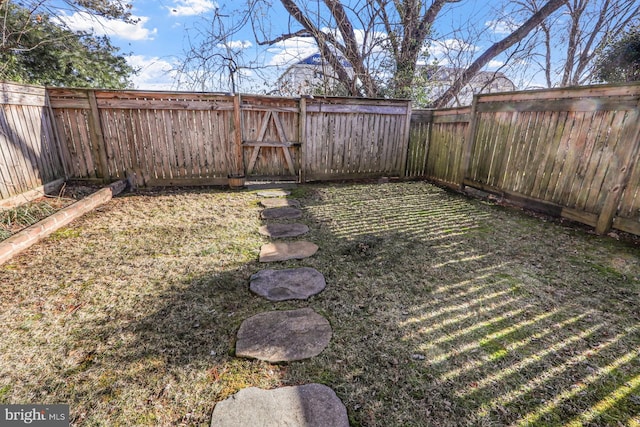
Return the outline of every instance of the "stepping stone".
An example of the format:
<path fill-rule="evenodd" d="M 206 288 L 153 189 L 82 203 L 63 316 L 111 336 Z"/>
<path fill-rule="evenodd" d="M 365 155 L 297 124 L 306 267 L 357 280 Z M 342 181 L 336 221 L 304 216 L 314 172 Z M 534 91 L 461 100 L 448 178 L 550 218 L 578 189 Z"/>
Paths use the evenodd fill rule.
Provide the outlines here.
<path fill-rule="evenodd" d="M 328 321 L 310 308 L 294 310 L 265 312 L 254 316 L 244 321 L 241 325 L 237 334 L 236 351 L 236 356 L 257 359 L 273 363 L 306 359 L 316 356 L 326 348 L 330 341 L 332 334 L 332 330 Z"/>
<path fill-rule="evenodd" d="M 264 209 L 261 213 L 261 217 L 264 219 L 296 219 L 302 217 L 302 210 L 292 207 L 278 207 L 276 208 L 272 208 Z"/>
<path fill-rule="evenodd" d="M 297 200 L 282 198 L 269 198 L 267 199 L 263 199 L 259 202 L 263 207 L 267 208 L 286 207 L 286 206 L 299 208 L 301 203 Z"/>
<path fill-rule="evenodd" d="M 266 244 L 261 247 L 259 258 L 259 262 L 272 262 L 289 260 L 294 259 L 303 259 L 311 256 L 315 254 L 319 248 L 317 245 L 307 241 L 296 241 L 294 242 L 279 242 Z"/>
<path fill-rule="evenodd" d="M 291 194 L 291 191 L 273 189 L 275 190 L 264 190 L 257 192 L 258 197 L 274 198 L 281 197 L 285 197 Z"/>
<path fill-rule="evenodd" d="M 211 427 L 241 427 L 252 426 L 273 427 L 290 426 L 313 427 L 348 427 L 349 423 L 345 406 L 332 389 L 324 385 L 315 383 L 303 385 L 283 387 L 271 390 L 264 390 L 254 387 L 246 388 L 223 401 L 217 403 L 214 409 L 211 422 Z"/>
<path fill-rule="evenodd" d="M 259 228 L 259 233 L 266 236 L 274 238 L 281 238 L 294 237 L 302 235 L 308 232 L 309 228 L 307 225 L 298 223 L 273 223 L 264 225 Z"/>
<path fill-rule="evenodd" d="M 300 268 L 276 270 L 262 270 L 257 273 L 252 275 L 250 279 L 250 290 L 255 293 L 271 301 L 283 301 L 293 299 L 306 299 L 321 292 L 326 286 L 326 282 L 323 274 L 313 268 L 305 267 Z"/>

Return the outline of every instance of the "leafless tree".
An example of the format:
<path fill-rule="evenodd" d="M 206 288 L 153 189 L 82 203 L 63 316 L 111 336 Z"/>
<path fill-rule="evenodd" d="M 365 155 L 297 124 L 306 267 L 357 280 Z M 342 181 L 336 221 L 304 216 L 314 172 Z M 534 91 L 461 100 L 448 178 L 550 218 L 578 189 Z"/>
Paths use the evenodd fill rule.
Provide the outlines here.
<path fill-rule="evenodd" d="M 532 73 L 531 66 L 536 66 L 544 75 L 546 87 L 583 85 L 594 81 L 594 72 L 595 58 L 606 46 L 634 23 L 640 19 L 640 3 L 636 0 L 567 0 L 554 19 L 543 21 L 540 25 L 540 53 L 531 56 L 527 66 Z M 525 14 L 535 13 L 542 5 L 542 0 L 516 0 Z"/>
<path fill-rule="evenodd" d="M 438 19 L 453 11 L 462 0 L 319 0 L 315 2 L 300 0 L 279 0 L 281 5 L 290 17 L 289 26 L 275 33 L 269 26 L 269 19 L 265 11 L 270 8 L 269 0 L 247 0 L 243 7 L 248 21 L 252 25 L 257 45 L 270 46 L 303 38 L 312 40 L 326 63 L 351 95 L 371 97 L 388 96 L 408 98 L 412 95 L 414 81 L 420 64 L 434 39 L 433 28 Z M 525 40 L 569 0 L 547 0 L 539 8 L 531 9 L 519 25 L 513 27 L 510 34 L 493 44 L 483 52 L 469 51 L 469 58 L 451 87 L 435 101 L 435 105 L 447 105 L 465 85 L 496 56 L 506 53 L 508 58 L 518 58 L 514 51 L 524 52 L 531 47 Z M 484 26 L 485 22 L 476 22 L 477 26 Z M 230 37 L 231 33 L 226 31 L 225 37 Z M 512 4 L 505 0 L 502 4 Z"/>

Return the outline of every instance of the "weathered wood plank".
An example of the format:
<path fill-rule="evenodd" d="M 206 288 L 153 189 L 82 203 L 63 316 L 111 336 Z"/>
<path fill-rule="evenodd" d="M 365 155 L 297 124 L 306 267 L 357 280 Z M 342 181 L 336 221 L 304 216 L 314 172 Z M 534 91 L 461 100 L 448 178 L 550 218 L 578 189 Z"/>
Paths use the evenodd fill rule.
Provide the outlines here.
<path fill-rule="evenodd" d="M 39 136 L 34 133 L 31 124 L 32 120 L 29 116 L 29 111 L 30 106 L 16 106 L 11 109 L 13 113 L 14 121 L 14 129 L 19 136 L 20 140 L 19 146 L 21 150 L 21 154 L 25 167 L 24 172 L 26 172 L 24 177 L 27 188 L 33 188 L 44 183 L 40 171 L 40 163 L 39 159 L 41 150 L 40 145 Z"/>
<path fill-rule="evenodd" d="M 496 175 L 492 176 L 487 172 L 486 181 L 489 184 L 509 191 L 513 191 L 517 169 L 518 156 L 524 144 L 524 136 L 526 133 L 529 122 L 529 116 L 520 114 L 516 112 L 504 112 L 496 114 L 497 122 L 497 128 L 493 133 L 495 135 L 491 142 L 491 163 L 496 162 L 492 165 Z"/>
<path fill-rule="evenodd" d="M 626 232 L 631 233 L 636 235 L 640 235 L 640 221 L 635 220 L 627 218 L 620 217 L 616 217 L 613 223 L 613 228 Z"/>
<path fill-rule="evenodd" d="M 16 147 L 19 141 L 11 128 L 7 114 L 10 107 L 4 106 L 0 109 L 0 177 L 0 194 L 4 199 L 21 193 L 28 190 L 24 190 L 25 184 L 21 179 L 21 175 L 20 170 L 15 166 L 14 159 L 16 156 Z"/>
<path fill-rule="evenodd" d="M 555 154 L 553 164 L 552 163 L 548 182 L 543 199 L 555 202 L 559 196 L 559 189 L 562 183 L 562 172 L 564 164 L 569 148 L 570 136 L 575 124 L 576 117 L 576 113 L 572 112 L 568 112 L 563 132 L 560 136 L 561 140 L 559 145 L 558 150 Z"/>
<path fill-rule="evenodd" d="M 549 100 L 539 99 L 528 101 L 522 101 L 479 103 L 478 108 L 479 112 L 502 112 L 506 111 L 525 112 L 542 112 L 547 111 L 556 112 L 563 111 L 586 112 L 607 111 L 625 109 L 633 109 L 637 101 L 637 96 L 631 96 L 627 97 L 623 97 L 596 99 L 590 98 Z"/>
<path fill-rule="evenodd" d="M 380 115 L 400 115 L 404 116 L 406 112 L 406 106 L 384 106 L 366 105 L 364 104 L 356 106 L 331 104 L 327 104 L 309 103 L 307 108 L 308 112 L 315 113 L 348 114 L 363 114 L 361 113 Z"/>
<path fill-rule="evenodd" d="M 582 156 L 586 147 L 586 138 L 592 118 L 592 112 L 580 112 L 576 114 L 576 122 L 570 139 L 566 157 L 562 173 L 563 178 L 562 183 L 558 190 L 559 199 L 556 202 L 571 209 L 575 206 L 569 202 L 574 188 L 576 179 L 580 178 L 577 173 Z"/>
<path fill-rule="evenodd" d="M 636 161 L 631 167 L 630 165 L 631 171 L 629 179 L 629 183 L 624 190 L 623 195 L 621 199 L 616 221 L 619 219 L 627 219 L 634 220 L 640 225 L 640 162 L 636 157 Z M 640 140 L 635 142 L 640 145 Z"/>
<path fill-rule="evenodd" d="M 526 91 L 521 91 L 502 93 L 484 94 L 477 96 L 478 103 L 503 103 L 512 101 L 545 100 L 572 98 L 609 97 L 636 96 L 640 96 L 640 84 L 622 84 L 601 85 L 582 87 L 576 87 L 553 89 Z"/>
<path fill-rule="evenodd" d="M 30 138 L 27 121 L 24 115 L 24 107 L 9 105 L 6 115 L 11 132 L 14 136 L 15 156 L 13 160 L 16 168 L 16 175 L 19 176 L 22 188 L 29 189 L 42 184 L 38 178 L 37 166 L 34 153 L 30 146 Z"/>
<path fill-rule="evenodd" d="M 178 111 L 182 110 L 195 111 L 233 111 L 233 104 L 228 102 L 222 103 L 216 103 L 207 101 L 193 100 L 140 100 L 136 99 L 118 100 L 112 100 L 98 99 L 98 105 L 100 108 L 121 109 L 131 109 L 140 110 L 144 109 L 157 110 L 173 110 Z M 59 101 L 62 103 L 65 101 Z"/>
<path fill-rule="evenodd" d="M 640 126 L 638 123 L 640 120 L 640 107 L 628 112 L 628 116 L 625 120 L 625 125 L 621 132 L 621 138 L 620 151 L 614 155 L 611 170 L 616 173 L 615 178 L 610 181 L 610 185 L 604 187 L 605 199 L 597 221 L 596 232 L 600 234 L 606 233 L 610 229 L 616 214 L 624 191 L 628 184 L 635 165 L 637 161 L 637 157 L 640 153 Z"/>
<path fill-rule="evenodd" d="M 266 147 L 285 148 L 300 146 L 302 143 L 295 141 L 243 141 L 241 145 L 245 147 Z"/>
<path fill-rule="evenodd" d="M 178 186 L 182 186 L 186 187 L 191 186 L 220 186 L 228 184 L 228 178 L 214 177 L 181 178 L 177 177 L 175 178 L 151 178 L 147 185 L 152 186 L 165 187 Z"/>
<path fill-rule="evenodd" d="M 538 128 L 538 133 L 537 138 L 533 141 L 532 154 L 532 160 L 527 163 L 524 174 L 523 183 L 521 190 L 523 194 L 534 197 L 533 195 L 536 185 L 542 177 L 539 174 L 539 169 L 541 165 L 545 160 L 548 155 L 548 151 L 553 135 L 553 128 L 558 116 L 550 112 L 545 112 L 539 116 L 537 124 Z"/>
<path fill-rule="evenodd" d="M 537 199 L 545 199 L 554 165 L 562 139 L 563 132 L 568 118 L 568 113 L 564 112 L 552 114 L 553 123 L 555 124 L 552 132 L 550 132 L 551 140 L 547 145 L 543 159 L 540 163 L 537 172 L 537 179 L 531 192 L 531 196 Z"/>
<path fill-rule="evenodd" d="M 584 201 L 589 191 L 596 168 L 599 161 L 599 152 L 595 150 L 599 139 L 600 128 L 603 121 L 604 115 L 610 112 L 599 111 L 592 114 L 588 123 L 585 124 L 584 141 L 579 143 L 584 146 L 579 155 L 573 183 L 567 199 L 567 206 L 579 210 L 584 210 Z"/>

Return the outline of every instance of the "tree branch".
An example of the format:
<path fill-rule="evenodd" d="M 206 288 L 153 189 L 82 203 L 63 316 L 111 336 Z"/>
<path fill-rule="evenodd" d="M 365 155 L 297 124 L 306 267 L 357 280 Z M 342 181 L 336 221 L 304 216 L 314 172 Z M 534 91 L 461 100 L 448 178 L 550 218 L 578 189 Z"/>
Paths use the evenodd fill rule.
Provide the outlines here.
<path fill-rule="evenodd" d="M 566 3 L 566 0 L 551 0 L 530 18 L 520 27 L 503 39 L 497 42 L 490 47 L 472 63 L 434 103 L 434 107 L 441 107 L 446 106 L 461 89 L 493 58 L 521 40 L 550 15 Z"/>
<path fill-rule="evenodd" d="M 271 45 L 287 40 L 297 37 L 313 37 L 313 35 L 309 30 L 303 29 L 293 33 L 284 34 L 274 39 L 268 40 L 256 40 L 256 43 L 261 46 L 267 45 Z"/>

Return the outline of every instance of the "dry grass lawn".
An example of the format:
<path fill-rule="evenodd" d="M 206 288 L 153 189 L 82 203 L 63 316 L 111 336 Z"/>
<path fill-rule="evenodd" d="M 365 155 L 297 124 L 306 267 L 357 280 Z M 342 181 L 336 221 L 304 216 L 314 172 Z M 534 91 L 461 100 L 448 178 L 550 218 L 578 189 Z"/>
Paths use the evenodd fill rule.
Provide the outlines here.
<path fill-rule="evenodd" d="M 320 252 L 307 260 L 279 263 L 280 267 L 311 266 L 326 274 L 327 290 L 307 301 L 271 303 L 248 292 L 248 277 L 265 266 L 257 262 L 258 250 L 268 239 L 258 234 L 260 208 L 255 192 L 226 192 L 220 190 L 141 192 L 120 196 L 0 268 L 0 355 L 0 403 L 69 403 L 74 426 L 145 426 L 207 425 L 215 403 L 248 386 L 270 387 L 317 382 L 331 386 L 346 405 L 352 426 L 640 426 L 640 247 L 441 190 L 424 182 L 308 186 L 293 191 L 304 207 L 303 221 L 312 228 L 307 238 L 320 246 Z M 234 357 L 234 335 L 243 320 L 262 311 L 311 306 L 329 320 L 335 333 L 329 346 L 321 355 L 309 360 L 277 365 Z"/>

